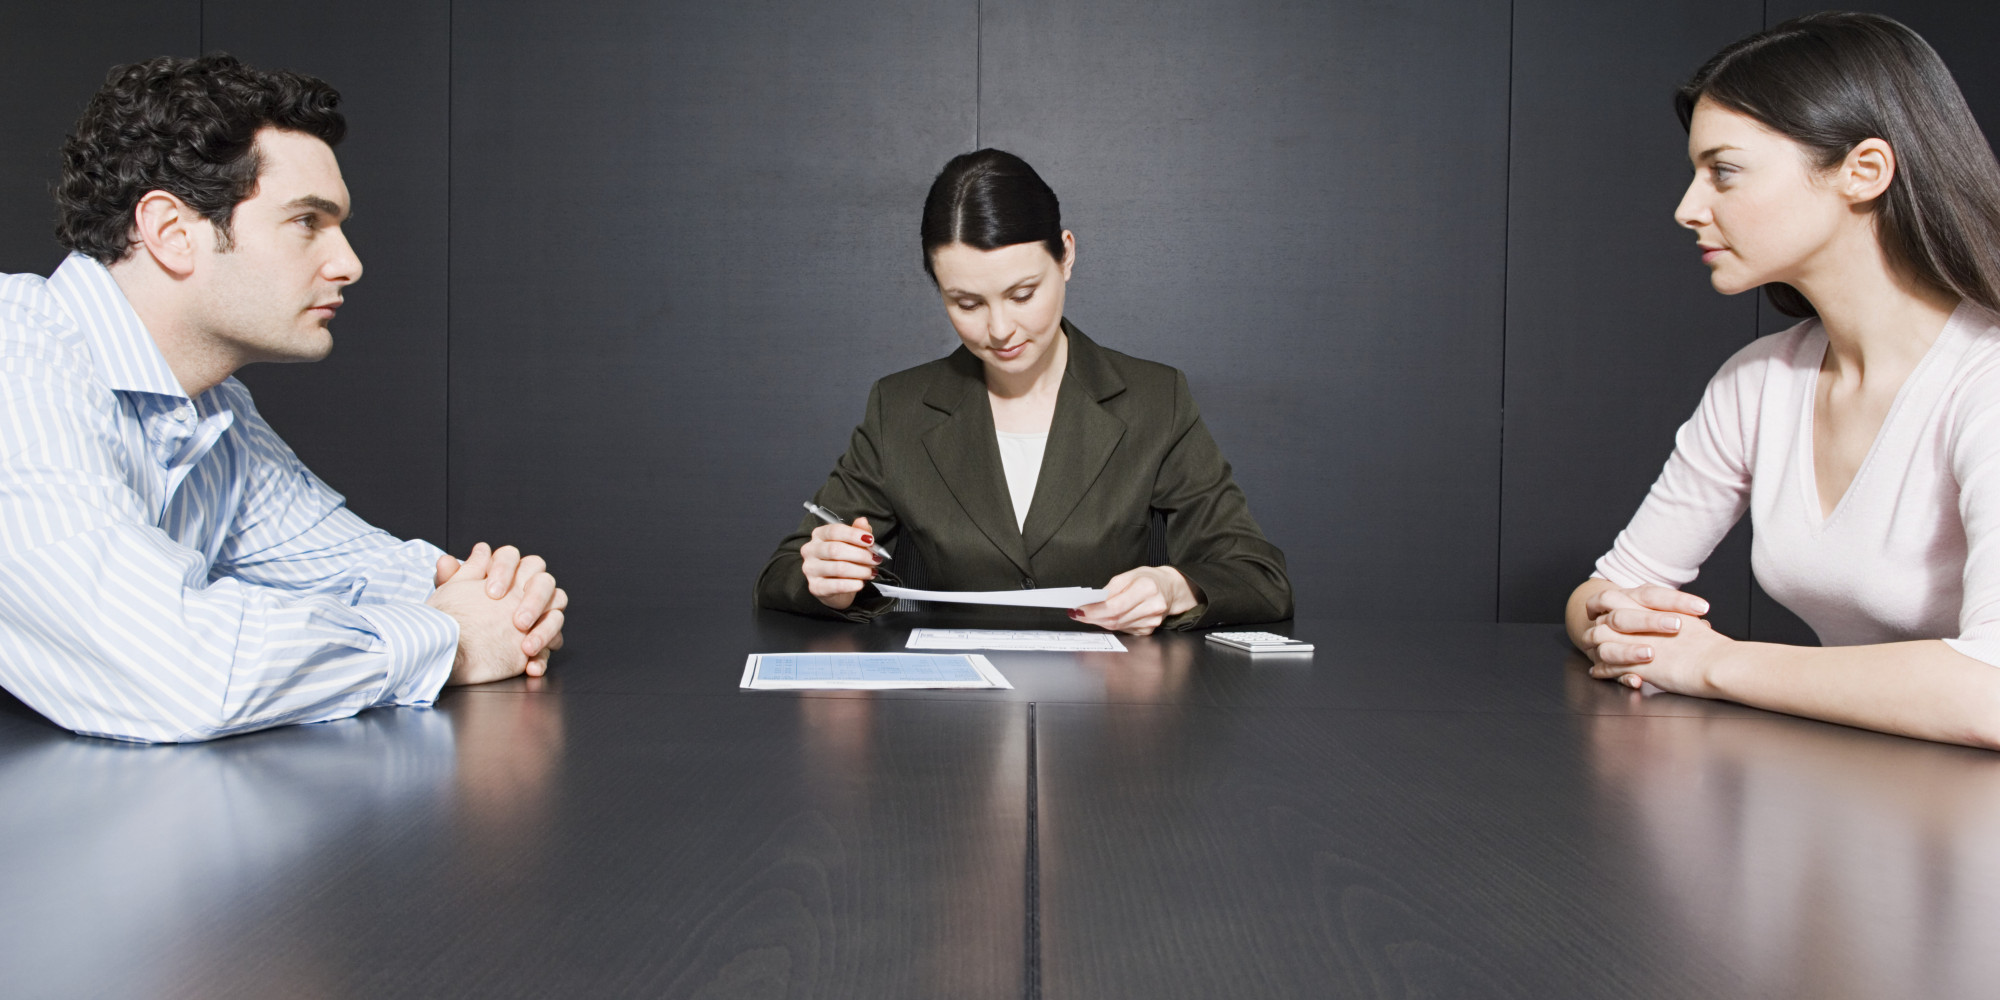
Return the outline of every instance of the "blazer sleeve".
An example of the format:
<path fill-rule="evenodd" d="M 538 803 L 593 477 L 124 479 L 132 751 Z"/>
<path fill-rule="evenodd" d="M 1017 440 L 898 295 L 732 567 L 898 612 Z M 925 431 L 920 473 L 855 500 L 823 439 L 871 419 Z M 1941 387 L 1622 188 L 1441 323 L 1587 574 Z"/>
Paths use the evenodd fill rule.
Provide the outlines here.
<path fill-rule="evenodd" d="M 886 491 L 880 443 L 883 439 L 881 385 L 872 387 L 862 422 L 853 433 L 849 445 L 825 483 L 814 495 L 814 502 L 850 520 L 866 516 L 878 543 L 894 555 L 899 532 L 895 512 Z M 867 621 L 890 609 L 896 602 L 866 585 L 845 612 L 827 606 L 810 593 L 803 575 L 801 549 L 821 521 L 806 513 L 795 530 L 782 541 L 764 569 L 756 585 L 755 604 L 761 607 L 838 620 Z"/>
<path fill-rule="evenodd" d="M 1182 629 L 1238 623 L 1259 623 L 1288 619 L 1293 613 L 1292 594 L 1283 553 L 1266 539 L 1250 513 L 1245 495 L 1235 483 L 1229 466 L 1199 415 L 1183 374 L 1176 372 L 1173 424 L 1176 439 L 1160 465 L 1153 491 L 1152 506 L 1165 516 L 1169 562 L 1202 591 L 1204 603 L 1163 623 L 1165 627 Z"/>

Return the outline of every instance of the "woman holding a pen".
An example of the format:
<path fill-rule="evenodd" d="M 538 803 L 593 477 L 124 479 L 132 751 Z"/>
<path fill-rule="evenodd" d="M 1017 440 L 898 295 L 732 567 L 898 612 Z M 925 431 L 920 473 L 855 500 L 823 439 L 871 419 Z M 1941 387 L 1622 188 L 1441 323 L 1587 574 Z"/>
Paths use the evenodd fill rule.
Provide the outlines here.
<path fill-rule="evenodd" d="M 1128 633 L 1287 619 L 1293 604 L 1283 556 L 1262 534 L 1178 371 L 1097 345 L 1063 317 L 1064 293 L 1076 257 L 1075 239 L 1061 224 L 1058 199 L 1030 166 L 1010 153 L 988 149 L 953 158 L 936 179 L 925 202 L 921 229 L 924 261 L 962 346 L 947 357 L 879 380 L 846 452 L 813 500 L 828 514 L 805 517 L 766 565 L 756 590 L 760 606 L 864 621 L 894 604 L 871 586 L 892 556 L 911 586 L 970 591 L 1081 586 L 1107 589 L 1106 599 L 1069 612 L 1078 621 Z M 1164 523 L 1164 563 L 1147 565 L 1154 521 Z"/>

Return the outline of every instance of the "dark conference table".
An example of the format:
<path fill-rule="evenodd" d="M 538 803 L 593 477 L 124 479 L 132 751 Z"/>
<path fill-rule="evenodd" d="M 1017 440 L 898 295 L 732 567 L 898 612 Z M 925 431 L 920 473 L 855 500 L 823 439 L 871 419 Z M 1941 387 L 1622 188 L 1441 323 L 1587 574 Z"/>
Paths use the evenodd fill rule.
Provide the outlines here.
<path fill-rule="evenodd" d="M 737 690 L 747 652 L 900 648 L 912 624 L 1040 627 L 1044 622 L 906 614 L 866 627 L 744 611 L 691 631 L 650 613 L 580 627 L 550 678 L 449 691 L 434 710 L 393 710 L 190 746 L 141 747 L 71 736 L 0 694 L 0 994 L 10 997 L 1480 997 L 1965 997 L 2000 995 L 2000 756 L 1592 682 L 1556 626 L 1298 621 L 1279 628 L 1318 644 L 1310 659 L 1259 660 L 1182 633 L 1128 640 L 1128 654 L 990 653 L 1014 691 L 793 694 Z"/>

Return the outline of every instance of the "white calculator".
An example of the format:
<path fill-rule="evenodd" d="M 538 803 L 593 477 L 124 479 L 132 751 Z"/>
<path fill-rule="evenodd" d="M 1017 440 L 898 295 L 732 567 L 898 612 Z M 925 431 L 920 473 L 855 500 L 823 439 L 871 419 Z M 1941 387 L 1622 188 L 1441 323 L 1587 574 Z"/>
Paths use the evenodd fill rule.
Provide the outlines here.
<path fill-rule="evenodd" d="M 1274 652 L 1311 652 L 1315 647 L 1310 643 L 1269 632 L 1249 631 L 1245 632 L 1213 632 L 1207 634 L 1207 639 L 1212 642 L 1253 653 Z"/>

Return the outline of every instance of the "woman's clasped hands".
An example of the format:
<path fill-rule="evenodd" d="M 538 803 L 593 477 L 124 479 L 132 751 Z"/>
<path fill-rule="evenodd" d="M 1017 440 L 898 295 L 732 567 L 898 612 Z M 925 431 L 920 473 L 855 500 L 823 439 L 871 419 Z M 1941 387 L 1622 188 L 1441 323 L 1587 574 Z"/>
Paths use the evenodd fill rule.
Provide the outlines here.
<path fill-rule="evenodd" d="M 1589 595 L 1583 609 L 1591 624 L 1581 634 L 1579 647 L 1591 660 L 1591 677 L 1614 680 L 1636 689 L 1646 682 L 1673 693 L 1705 697 L 1716 697 L 1708 672 L 1735 642 L 1719 633 L 1703 618 L 1710 606 L 1702 598 L 1665 586 L 1653 585 L 1628 588 L 1607 587 Z"/>

